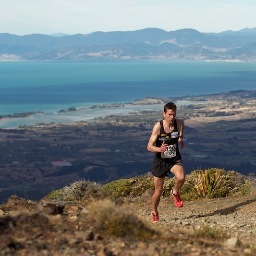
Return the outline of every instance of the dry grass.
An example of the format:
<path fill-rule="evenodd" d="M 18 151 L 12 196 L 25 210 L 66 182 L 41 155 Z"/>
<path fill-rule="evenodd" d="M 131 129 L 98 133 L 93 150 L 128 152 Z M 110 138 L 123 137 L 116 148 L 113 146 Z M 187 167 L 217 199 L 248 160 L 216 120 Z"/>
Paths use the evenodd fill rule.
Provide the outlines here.
<path fill-rule="evenodd" d="M 193 234 L 193 237 L 198 238 L 207 238 L 216 240 L 220 240 L 229 238 L 230 236 L 227 235 L 227 233 L 215 227 L 216 228 L 211 227 L 208 225 L 203 225 L 196 229 L 195 230 Z"/>
<path fill-rule="evenodd" d="M 198 172 L 198 180 L 196 186 L 195 184 L 195 188 L 199 196 L 205 198 L 210 198 L 214 197 L 215 193 L 216 190 L 219 189 L 222 184 L 223 175 L 223 171 L 219 169 L 209 169 L 207 170 Z"/>
<path fill-rule="evenodd" d="M 124 206 L 119 206 L 115 205 L 112 201 L 108 200 L 96 201 L 92 203 L 89 207 L 89 213 L 90 217 L 94 222 L 94 227 L 96 231 L 104 233 L 105 235 L 109 235 L 117 237 L 126 237 L 133 240 L 145 240 L 152 239 L 153 236 L 157 234 L 157 231 L 148 226 L 148 224 L 144 222 L 140 219 L 133 213 L 132 209 L 127 206 L 123 205 Z"/>

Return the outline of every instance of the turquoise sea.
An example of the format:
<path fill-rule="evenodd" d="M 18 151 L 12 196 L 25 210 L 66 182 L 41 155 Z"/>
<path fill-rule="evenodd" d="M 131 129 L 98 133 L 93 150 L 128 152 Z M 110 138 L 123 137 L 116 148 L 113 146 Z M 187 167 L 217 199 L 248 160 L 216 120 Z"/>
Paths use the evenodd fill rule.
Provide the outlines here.
<path fill-rule="evenodd" d="M 4 115 L 32 111 L 42 111 L 50 115 L 55 115 L 59 109 L 66 109 L 70 107 L 84 107 L 98 104 L 118 102 L 127 102 L 146 97 L 175 97 L 193 95 L 203 95 L 230 91 L 235 90 L 256 90 L 256 63 L 231 62 L 180 62 L 158 61 L 140 61 L 136 62 L 124 61 L 114 61 L 112 62 L 0 62 L 0 115 Z M 0 127 L 10 127 L 14 125 L 3 124 L 3 119 Z"/>

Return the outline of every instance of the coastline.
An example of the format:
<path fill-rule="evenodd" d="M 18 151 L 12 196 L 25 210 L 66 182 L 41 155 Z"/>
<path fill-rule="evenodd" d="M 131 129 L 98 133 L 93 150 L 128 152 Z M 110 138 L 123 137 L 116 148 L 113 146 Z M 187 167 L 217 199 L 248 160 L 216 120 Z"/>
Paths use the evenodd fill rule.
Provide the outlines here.
<path fill-rule="evenodd" d="M 127 115 L 138 112 L 143 111 L 161 111 L 163 106 L 165 103 L 164 99 L 156 98 L 146 98 L 124 103 L 101 103 L 85 107 L 84 106 L 76 107 L 70 107 L 66 109 L 61 109 L 57 111 L 53 112 L 45 112 L 41 111 L 33 112 L 18 113 L 4 117 L 0 118 L 0 128 L 9 129 L 20 128 L 26 126 L 33 126 L 53 124 L 64 124 L 81 122 L 93 120 L 97 118 L 103 118 L 112 115 Z M 194 104 L 194 101 L 183 100 L 181 99 L 175 101 L 178 107 L 183 105 Z"/>
<path fill-rule="evenodd" d="M 171 98 L 165 98 L 149 97 L 136 100 L 129 102 L 106 103 L 74 107 L 68 107 L 65 109 L 54 110 L 53 112 L 45 112 L 41 111 L 33 112 L 28 112 L 15 114 L 11 117 L 6 117 L 0 116 L 0 128 L 9 129 L 23 128 L 29 126 L 37 127 L 39 126 L 72 124 L 76 124 L 84 122 L 91 122 L 95 120 L 115 116 L 138 115 L 146 111 L 150 113 L 157 112 L 161 115 L 164 104 L 169 101 L 174 101 L 179 109 L 182 118 L 185 118 L 187 123 L 192 126 L 199 126 L 205 123 L 218 122 L 216 121 L 224 120 L 228 121 L 232 120 L 253 118 L 256 113 L 256 109 L 252 106 L 255 106 L 256 102 L 255 98 L 256 92 L 255 90 L 238 90 L 224 93 L 181 97 Z"/>

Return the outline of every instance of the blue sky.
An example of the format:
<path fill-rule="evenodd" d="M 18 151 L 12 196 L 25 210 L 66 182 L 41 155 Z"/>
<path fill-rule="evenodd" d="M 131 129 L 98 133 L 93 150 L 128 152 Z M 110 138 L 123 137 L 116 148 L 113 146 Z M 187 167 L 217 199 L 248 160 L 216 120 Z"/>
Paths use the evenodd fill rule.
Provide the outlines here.
<path fill-rule="evenodd" d="M 171 31 L 184 28 L 194 28 L 201 32 L 219 32 L 227 30 L 239 30 L 247 27 L 252 28 L 256 27 L 256 0 L 193 0 L 119 0 L 0 0 L 0 33 L 8 33 L 22 35 L 37 33 L 46 34 L 60 33 L 71 34 L 75 34 L 80 33 L 85 34 L 97 31 L 129 31 L 152 27 L 163 29 L 167 31 Z"/>

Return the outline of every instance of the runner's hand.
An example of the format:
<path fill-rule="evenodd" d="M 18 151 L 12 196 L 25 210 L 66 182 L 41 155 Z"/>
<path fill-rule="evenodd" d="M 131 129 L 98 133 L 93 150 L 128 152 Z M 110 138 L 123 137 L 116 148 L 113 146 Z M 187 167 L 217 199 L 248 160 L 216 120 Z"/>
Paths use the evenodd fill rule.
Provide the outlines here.
<path fill-rule="evenodd" d="M 183 139 L 181 138 L 179 138 L 178 142 L 181 149 L 183 149 L 184 145 Z"/>
<path fill-rule="evenodd" d="M 167 146 L 168 145 L 163 142 L 159 149 L 160 151 L 158 152 L 165 152 L 167 147 Z"/>

